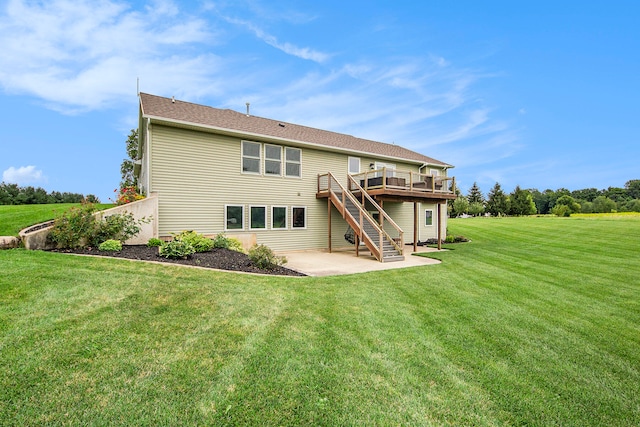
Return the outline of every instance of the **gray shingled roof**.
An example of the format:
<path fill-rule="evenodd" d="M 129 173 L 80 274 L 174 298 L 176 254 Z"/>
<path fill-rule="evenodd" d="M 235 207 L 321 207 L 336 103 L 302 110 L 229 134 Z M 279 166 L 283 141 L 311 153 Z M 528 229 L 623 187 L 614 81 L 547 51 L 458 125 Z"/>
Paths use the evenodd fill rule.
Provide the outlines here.
<path fill-rule="evenodd" d="M 200 125 L 211 128 L 217 128 L 252 135 L 259 135 L 303 143 L 310 143 L 328 147 L 361 153 L 408 160 L 436 165 L 451 166 L 445 163 L 394 144 L 383 143 L 359 138 L 349 135 L 253 116 L 226 109 L 219 109 L 202 105 L 157 96 L 144 93 L 140 93 L 140 100 L 143 117 L 147 117 L 170 121 Z"/>

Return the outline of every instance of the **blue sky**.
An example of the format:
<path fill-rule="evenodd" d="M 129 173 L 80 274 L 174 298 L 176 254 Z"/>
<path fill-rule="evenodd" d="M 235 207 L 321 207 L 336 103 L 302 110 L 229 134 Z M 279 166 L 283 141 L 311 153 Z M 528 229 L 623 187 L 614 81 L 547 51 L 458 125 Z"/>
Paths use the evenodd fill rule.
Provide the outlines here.
<path fill-rule="evenodd" d="M 475 180 L 485 195 L 497 180 L 507 192 L 518 186 L 542 190 L 622 187 L 627 180 L 640 178 L 640 1 L 621 1 L 411 1 L 183 1 L 52 0 L 0 2 L 0 132 L 2 180 L 52 190 L 94 194 L 107 203 L 119 181 L 127 134 L 137 125 L 137 78 L 141 91 L 243 112 L 250 101 L 252 114 L 402 145 L 456 166 L 452 171 L 465 195 Z"/>

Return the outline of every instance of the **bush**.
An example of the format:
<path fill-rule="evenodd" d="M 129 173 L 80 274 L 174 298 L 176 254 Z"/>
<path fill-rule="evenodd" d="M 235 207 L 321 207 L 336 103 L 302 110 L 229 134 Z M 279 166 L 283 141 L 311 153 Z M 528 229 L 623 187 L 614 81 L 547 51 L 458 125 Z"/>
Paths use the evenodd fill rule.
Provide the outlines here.
<path fill-rule="evenodd" d="M 248 255 L 251 260 L 261 269 L 272 269 L 278 266 L 284 265 L 287 261 L 285 257 L 276 256 L 271 249 L 266 246 L 261 244 L 253 246 L 249 251 Z"/>
<path fill-rule="evenodd" d="M 147 246 L 150 247 L 159 247 L 161 246 L 163 242 L 161 239 L 157 238 L 152 238 L 147 242 Z"/>
<path fill-rule="evenodd" d="M 214 246 L 214 241 L 194 231 L 183 231 L 180 233 L 174 236 L 174 239 L 189 243 L 193 247 L 196 252 L 207 252 L 211 250 Z"/>
<path fill-rule="evenodd" d="M 214 248 L 219 248 L 228 249 L 230 245 L 230 241 L 231 239 L 226 237 L 224 233 L 219 233 L 221 234 L 216 235 L 214 239 L 213 240 Z"/>
<path fill-rule="evenodd" d="M 123 242 L 139 234 L 141 230 L 141 224 L 150 221 L 146 217 L 137 221 L 132 213 L 127 212 L 120 214 L 115 214 L 105 217 L 103 221 L 96 223 L 93 235 L 87 237 L 90 245 L 95 246 L 104 241 L 110 239 L 115 239 Z"/>
<path fill-rule="evenodd" d="M 159 255 L 166 258 L 177 259 L 186 259 L 191 255 L 196 252 L 192 245 L 190 243 L 180 240 L 175 239 L 169 242 L 164 242 L 160 245 L 159 250 Z"/>
<path fill-rule="evenodd" d="M 99 245 L 99 250 L 104 251 L 121 251 L 122 249 L 122 242 L 118 240 L 110 239 L 109 239 Z"/>
<path fill-rule="evenodd" d="M 102 221 L 97 220 L 93 215 L 96 209 L 93 204 L 84 204 L 80 207 L 73 207 L 54 220 L 54 225 L 48 238 L 60 248 L 76 248 L 88 245 L 97 247 L 103 242 L 110 239 L 119 240 L 123 242 L 138 234 L 141 230 L 140 224 L 150 222 L 146 217 L 137 221 L 132 213 L 114 214 L 107 217 Z"/>
<path fill-rule="evenodd" d="M 234 238 L 228 238 L 228 249 L 231 250 L 242 253 L 246 254 L 247 252 L 244 248 L 242 244 L 238 239 Z"/>
<path fill-rule="evenodd" d="M 75 248 L 85 246 L 93 235 L 96 225 L 96 220 L 93 215 L 95 208 L 93 204 L 84 204 L 79 207 L 73 207 L 55 219 L 53 227 L 48 237 L 52 242 L 56 243 L 59 248 Z"/>

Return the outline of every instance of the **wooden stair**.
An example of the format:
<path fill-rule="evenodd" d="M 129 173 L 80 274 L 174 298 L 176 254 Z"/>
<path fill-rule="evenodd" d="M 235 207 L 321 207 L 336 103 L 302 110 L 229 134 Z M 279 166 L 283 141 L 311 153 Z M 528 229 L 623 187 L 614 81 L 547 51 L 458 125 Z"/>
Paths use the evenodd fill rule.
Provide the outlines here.
<path fill-rule="evenodd" d="M 329 199 L 346 221 L 353 229 L 359 241 L 363 242 L 375 258 L 381 262 L 403 261 L 404 257 L 402 251 L 402 246 L 395 242 L 391 237 L 369 213 L 365 208 L 364 201 L 362 203 L 355 197 L 353 193 L 345 189 L 335 178 L 332 174 L 328 174 L 329 184 L 328 182 Z M 373 202 L 380 213 L 391 220 L 388 216 L 377 203 Z"/>

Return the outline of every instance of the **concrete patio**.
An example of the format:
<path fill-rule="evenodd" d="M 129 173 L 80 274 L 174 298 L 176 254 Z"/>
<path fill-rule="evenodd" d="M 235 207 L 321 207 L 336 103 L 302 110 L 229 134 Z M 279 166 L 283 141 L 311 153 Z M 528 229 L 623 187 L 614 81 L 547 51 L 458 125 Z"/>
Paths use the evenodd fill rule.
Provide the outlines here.
<path fill-rule="evenodd" d="M 282 252 L 278 254 L 286 256 L 288 261 L 285 267 L 301 272 L 310 276 L 322 276 L 341 275 L 402 268 L 439 264 L 440 261 L 425 257 L 412 255 L 412 247 L 406 246 L 405 251 L 405 261 L 380 263 L 366 251 L 362 251 L 359 257 L 355 257 L 355 250 L 351 249 L 345 250 L 335 250 L 331 253 L 324 251 L 298 251 Z M 437 248 L 418 247 L 418 252 L 438 252 Z"/>

